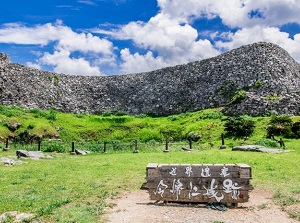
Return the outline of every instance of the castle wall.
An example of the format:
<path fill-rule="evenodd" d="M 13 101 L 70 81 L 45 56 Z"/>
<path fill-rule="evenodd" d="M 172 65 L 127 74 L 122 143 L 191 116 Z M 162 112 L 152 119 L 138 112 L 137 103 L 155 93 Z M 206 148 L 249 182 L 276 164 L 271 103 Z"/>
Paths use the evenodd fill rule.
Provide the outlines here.
<path fill-rule="evenodd" d="M 276 45 L 268 43 L 257 43 L 238 48 L 213 58 L 172 67 L 165 68 L 150 72 L 135 74 L 112 76 L 75 76 L 48 72 L 30 68 L 9 62 L 9 56 L 0 53 L 0 104 L 9 105 L 17 105 L 29 108 L 47 109 L 52 108 L 65 112 L 84 113 L 101 113 L 105 111 L 122 111 L 128 114 L 148 114 L 165 115 L 216 107 L 224 107 L 224 114 L 244 114 L 255 115 L 266 114 L 272 111 L 282 114 L 298 114 L 300 105 L 300 72 L 299 65 L 289 56 L 287 52 Z M 241 90 L 245 91 L 241 100 L 232 101 Z"/>

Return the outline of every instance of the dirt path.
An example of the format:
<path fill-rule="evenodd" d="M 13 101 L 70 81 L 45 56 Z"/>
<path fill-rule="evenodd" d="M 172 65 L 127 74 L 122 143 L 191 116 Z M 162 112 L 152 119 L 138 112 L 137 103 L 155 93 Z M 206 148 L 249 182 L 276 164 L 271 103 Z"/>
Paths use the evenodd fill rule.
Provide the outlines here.
<path fill-rule="evenodd" d="M 110 202 L 116 204 L 113 208 L 109 210 L 107 217 L 109 222 L 114 223 L 119 223 L 123 222 L 128 223 L 211 223 L 215 222 L 234 223 L 264 223 L 269 222 L 292 223 L 299 223 L 299 222 L 289 218 L 287 214 L 281 210 L 279 206 L 275 205 L 270 194 L 264 191 L 255 189 L 250 194 L 249 202 L 243 204 L 239 204 L 238 208 L 230 209 L 223 212 L 205 208 L 205 205 L 195 204 L 190 205 L 169 203 L 170 204 L 157 203 L 149 199 L 149 195 L 147 191 L 143 190 L 121 195 Z"/>

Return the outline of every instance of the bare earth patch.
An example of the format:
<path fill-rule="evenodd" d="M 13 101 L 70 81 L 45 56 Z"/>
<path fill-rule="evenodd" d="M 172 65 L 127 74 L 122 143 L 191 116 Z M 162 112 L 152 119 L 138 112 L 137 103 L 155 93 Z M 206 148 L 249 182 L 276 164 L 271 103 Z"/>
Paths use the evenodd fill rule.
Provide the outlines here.
<path fill-rule="evenodd" d="M 205 204 L 185 204 L 169 203 L 165 204 L 161 202 L 157 203 L 154 201 L 149 199 L 149 195 L 146 190 L 142 190 L 130 193 L 120 195 L 110 202 L 115 204 L 113 208 L 108 211 L 107 217 L 109 222 L 116 223 L 124 222 L 129 223 L 184 223 L 211 223 L 215 222 L 234 223 L 263 223 L 270 222 L 293 223 L 299 223 L 299 222 L 290 218 L 286 212 L 282 211 L 280 207 L 274 204 L 271 193 L 257 189 L 254 189 L 250 194 L 249 202 L 241 204 L 239 204 L 237 208 L 231 208 L 223 212 L 205 208 Z"/>

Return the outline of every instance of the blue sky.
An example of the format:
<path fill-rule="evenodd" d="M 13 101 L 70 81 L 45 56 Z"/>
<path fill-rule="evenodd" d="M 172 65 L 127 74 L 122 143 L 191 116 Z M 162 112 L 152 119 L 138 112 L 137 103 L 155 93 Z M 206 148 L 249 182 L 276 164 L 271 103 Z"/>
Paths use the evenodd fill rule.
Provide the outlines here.
<path fill-rule="evenodd" d="M 300 4 L 299 0 L 184 0 L 42 0 L 11 0 L 1 2 L 0 25 L 0 51 L 9 54 L 11 62 L 18 63 L 38 69 L 76 75 L 112 75 L 145 72 L 165 67 L 209 58 L 243 45 L 261 41 L 271 42 L 277 44 L 289 52 L 296 61 L 300 62 Z"/>

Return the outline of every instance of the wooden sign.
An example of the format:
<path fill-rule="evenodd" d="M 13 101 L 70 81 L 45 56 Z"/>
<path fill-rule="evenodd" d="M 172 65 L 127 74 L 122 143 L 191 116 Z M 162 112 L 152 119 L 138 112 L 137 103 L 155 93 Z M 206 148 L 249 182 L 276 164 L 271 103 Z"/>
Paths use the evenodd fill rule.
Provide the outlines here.
<path fill-rule="evenodd" d="M 250 185 L 250 179 L 252 178 L 251 167 L 245 164 L 195 164 L 191 165 L 187 164 L 183 165 L 175 164 L 148 164 L 146 171 L 147 186 L 150 194 L 150 199 L 160 201 L 187 202 L 209 203 L 218 202 L 228 204 L 234 204 L 247 202 L 249 198 L 249 191 L 254 188 Z"/>

